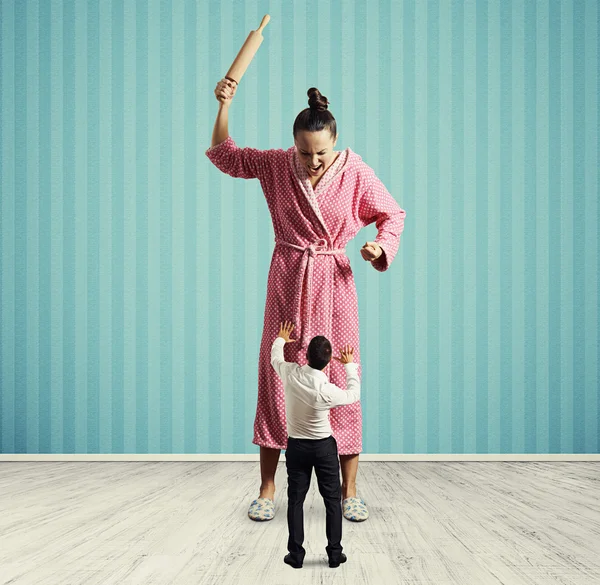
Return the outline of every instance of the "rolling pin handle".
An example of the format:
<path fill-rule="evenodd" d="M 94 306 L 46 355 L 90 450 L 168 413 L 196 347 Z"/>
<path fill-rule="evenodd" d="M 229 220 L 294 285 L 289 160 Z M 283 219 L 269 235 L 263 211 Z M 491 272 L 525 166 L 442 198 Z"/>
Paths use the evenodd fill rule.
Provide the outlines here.
<path fill-rule="evenodd" d="M 264 28 L 268 23 L 270 19 L 270 17 L 268 14 L 264 16 L 259 27 L 256 32 L 261 33 L 262 35 L 262 31 Z"/>

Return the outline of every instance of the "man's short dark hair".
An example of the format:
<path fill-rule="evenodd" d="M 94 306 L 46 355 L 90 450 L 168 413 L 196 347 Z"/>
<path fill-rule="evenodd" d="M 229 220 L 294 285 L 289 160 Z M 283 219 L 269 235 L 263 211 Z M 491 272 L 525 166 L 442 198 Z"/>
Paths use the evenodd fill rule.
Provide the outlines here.
<path fill-rule="evenodd" d="M 332 349 L 331 344 L 328 339 L 323 336 L 315 336 L 310 342 L 307 351 L 307 355 L 308 365 L 314 369 L 321 370 L 325 368 L 331 360 L 332 354 Z"/>

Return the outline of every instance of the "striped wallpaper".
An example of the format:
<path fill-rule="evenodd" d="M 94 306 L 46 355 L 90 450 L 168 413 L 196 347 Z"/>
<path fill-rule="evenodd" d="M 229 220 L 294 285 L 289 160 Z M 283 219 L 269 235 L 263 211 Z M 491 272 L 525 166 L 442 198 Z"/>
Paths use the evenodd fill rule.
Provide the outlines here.
<path fill-rule="evenodd" d="M 596 0 L 430 0 L 186 1 L 180 0 L 120 1 L 0 0 L 0 189 L 0 453 L 256 453 L 251 441 L 257 386 L 257 361 L 273 235 L 269 215 L 257 181 L 235 180 L 220 174 L 205 157 L 217 105 L 212 92 L 246 37 L 266 12 L 271 14 L 264 41 L 239 90 L 231 110 L 230 131 L 240 145 L 289 148 L 293 118 L 306 104 L 306 90 L 314 84 L 329 98 L 340 129 L 339 146 L 362 154 L 408 214 L 400 252 L 388 273 L 379 274 L 360 259 L 359 247 L 376 232 L 368 227 L 349 247 L 359 294 L 363 367 L 364 448 L 367 453 L 599 453 L 599 193 L 598 184 L 599 10 Z"/>

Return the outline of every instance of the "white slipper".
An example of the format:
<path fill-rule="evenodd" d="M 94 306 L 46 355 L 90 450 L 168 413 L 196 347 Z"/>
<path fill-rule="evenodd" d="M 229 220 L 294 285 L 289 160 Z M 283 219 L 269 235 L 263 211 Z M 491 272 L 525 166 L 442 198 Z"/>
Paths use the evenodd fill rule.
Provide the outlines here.
<path fill-rule="evenodd" d="M 350 521 L 359 522 L 365 521 L 369 517 L 369 513 L 363 498 L 351 497 L 342 501 L 343 516 Z"/>
<path fill-rule="evenodd" d="M 274 501 L 268 498 L 259 498 L 252 501 L 248 511 L 249 518 L 255 521 L 266 521 L 274 519 L 275 512 Z"/>

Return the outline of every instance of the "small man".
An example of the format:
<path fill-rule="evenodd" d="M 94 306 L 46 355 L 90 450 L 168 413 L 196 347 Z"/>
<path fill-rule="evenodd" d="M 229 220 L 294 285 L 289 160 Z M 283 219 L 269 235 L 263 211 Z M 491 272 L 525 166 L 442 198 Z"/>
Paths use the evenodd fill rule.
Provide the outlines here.
<path fill-rule="evenodd" d="M 284 344 L 296 341 L 290 338 L 295 325 L 287 321 L 281 324 L 278 336 L 273 343 L 271 353 L 271 364 L 282 380 L 284 387 L 288 438 L 286 453 L 286 466 L 288 474 L 288 509 L 287 514 L 289 534 L 288 553 L 284 559 L 285 563 L 295 568 L 301 568 L 305 557 L 303 515 L 303 504 L 309 488 L 313 466 L 315 470 L 319 491 L 323 498 L 326 510 L 326 534 L 328 542 L 326 549 L 330 567 L 335 568 L 348 560 L 341 547 L 342 521 L 340 471 L 337 444 L 329 422 L 328 411 L 332 408 L 353 403 L 360 399 L 360 381 L 358 375 L 358 365 L 353 360 L 353 348 L 348 345 L 340 349 L 340 357 L 333 357 L 346 367 L 346 391 L 329 382 L 324 370 L 332 358 L 332 344 L 323 336 L 314 337 L 309 344 L 306 356 L 308 364 L 304 366 L 284 361 Z"/>

